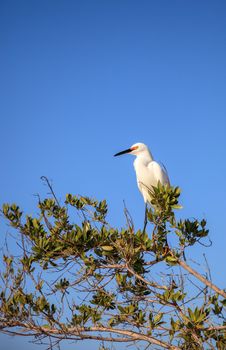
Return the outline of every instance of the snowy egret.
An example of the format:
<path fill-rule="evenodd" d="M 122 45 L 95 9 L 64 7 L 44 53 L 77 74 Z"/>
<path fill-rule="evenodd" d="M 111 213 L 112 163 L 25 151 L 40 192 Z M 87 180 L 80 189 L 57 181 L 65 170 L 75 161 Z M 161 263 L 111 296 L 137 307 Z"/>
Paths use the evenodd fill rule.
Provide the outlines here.
<path fill-rule="evenodd" d="M 147 219 L 146 215 L 147 209 L 147 203 L 151 204 L 151 196 L 150 191 L 152 190 L 152 186 L 157 186 L 158 182 L 164 185 L 170 184 L 168 175 L 166 171 L 158 162 L 154 161 L 153 157 L 150 151 L 146 145 L 142 143 L 136 143 L 130 147 L 130 148 L 115 154 L 114 156 L 117 156 L 128 153 L 137 156 L 134 162 L 134 166 L 136 174 L 137 180 L 137 184 L 140 191 L 143 196 L 145 204 L 145 226 L 146 228 Z"/>

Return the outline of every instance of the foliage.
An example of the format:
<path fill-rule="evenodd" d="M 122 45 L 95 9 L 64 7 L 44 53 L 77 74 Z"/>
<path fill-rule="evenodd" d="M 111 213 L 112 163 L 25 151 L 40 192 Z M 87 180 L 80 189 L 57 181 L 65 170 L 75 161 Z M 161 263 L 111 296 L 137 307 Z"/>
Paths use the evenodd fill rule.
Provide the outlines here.
<path fill-rule="evenodd" d="M 89 339 L 100 341 L 101 349 L 105 348 L 103 342 L 125 342 L 125 344 L 137 342 L 154 349 L 194 350 L 199 349 L 218 349 L 222 350 L 226 348 L 226 326 L 225 319 L 226 293 L 212 283 L 208 276 L 204 276 L 187 264 L 185 255 L 190 246 L 197 244 L 208 235 L 205 220 L 177 220 L 173 210 L 181 208 L 178 202 L 180 194 L 179 188 L 165 187 L 159 185 L 151 191 L 153 200 L 147 215 L 149 223 L 147 231 L 135 230 L 129 214 L 125 209 L 127 227 L 122 229 L 111 227 L 107 221 L 107 201 L 99 201 L 86 197 L 67 194 L 64 204 L 60 204 L 51 188 L 52 195 L 48 198 L 38 201 L 38 212 L 37 216 L 25 215 L 16 204 L 3 204 L 2 215 L 14 229 L 20 252 L 14 256 L 7 252 L 3 257 L 5 268 L 1 273 L 2 284 L 0 288 L 0 328 L 4 333 L 29 334 L 39 340 L 50 337 L 57 343 L 66 339 L 78 340 Z M 173 246 L 168 243 L 169 234 L 173 239 Z"/>

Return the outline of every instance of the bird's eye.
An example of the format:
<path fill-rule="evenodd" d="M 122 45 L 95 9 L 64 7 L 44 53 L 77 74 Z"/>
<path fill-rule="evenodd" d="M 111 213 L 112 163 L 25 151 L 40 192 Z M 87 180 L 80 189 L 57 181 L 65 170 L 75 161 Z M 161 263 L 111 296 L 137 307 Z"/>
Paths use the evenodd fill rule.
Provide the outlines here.
<path fill-rule="evenodd" d="M 139 149 L 138 148 L 138 146 L 133 146 L 135 147 L 131 147 L 131 151 Z"/>

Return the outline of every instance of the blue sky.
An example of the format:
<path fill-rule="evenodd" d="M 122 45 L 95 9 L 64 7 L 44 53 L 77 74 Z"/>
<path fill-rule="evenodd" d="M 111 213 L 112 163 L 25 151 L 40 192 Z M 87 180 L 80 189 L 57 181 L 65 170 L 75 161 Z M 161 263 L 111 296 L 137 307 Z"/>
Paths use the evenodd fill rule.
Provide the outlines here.
<path fill-rule="evenodd" d="M 212 279 L 222 287 L 226 287 L 222 268 L 225 264 L 226 225 L 224 220 L 226 211 L 225 187 L 226 171 L 225 155 L 226 143 L 226 1 L 184 1 L 180 0 L 138 1 L 129 0 L 33 1 L 0 1 L 0 88 L 1 102 L 0 107 L 1 129 L 0 145 L 1 149 L 0 202 L 18 202 L 27 213 L 36 213 L 34 194 L 39 193 L 44 196 L 47 190 L 39 178 L 44 175 L 52 180 L 56 192 L 62 200 L 67 192 L 89 195 L 98 199 L 106 198 L 109 203 L 109 222 L 120 227 L 124 225 L 123 204 L 124 199 L 138 229 L 142 225 L 144 204 L 136 185 L 132 156 L 114 158 L 113 154 L 128 147 L 136 141 L 148 144 L 155 158 L 166 164 L 172 184 L 182 187 L 182 203 L 184 208 L 179 215 L 183 217 L 203 217 L 207 219 L 213 246 L 206 250 L 201 246 L 191 250 L 191 256 L 203 264 L 202 253 L 206 253 L 212 272 Z M 17 341 L 1 336 L 2 340 L 10 350 L 16 347 Z M 1 245 L 7 229 L 1 222 Z M 87 343 L 83 349 L 94 349 L 96 345 Z M 27 349 L 32 349 L 26 340 L 20 340 Z"/>

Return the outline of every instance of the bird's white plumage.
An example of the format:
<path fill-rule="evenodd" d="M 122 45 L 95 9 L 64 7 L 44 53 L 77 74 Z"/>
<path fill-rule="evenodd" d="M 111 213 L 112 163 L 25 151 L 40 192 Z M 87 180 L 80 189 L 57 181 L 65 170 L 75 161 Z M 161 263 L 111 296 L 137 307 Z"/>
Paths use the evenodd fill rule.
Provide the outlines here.
<path fill-rule="evenodd" d="M 151 201 L 150 191 L 152 190 L 152 186 L 157 186 L 158 182 L 162 184 L 169 184 L 169 181 L 168 176 L 162 167 L 156 161 L 152 160 L 147 164 L 148 165 L 143 164 L 143 160 L 140 160 L 138 156 L 134 162 L 135 172 L 136 170 L 137 181 L 138 187 L 140 191 L 143 196 L 145 203 L 148 202 L 150 203 Z"/>
<path fill-rule="evenodd" d="M 151 198 L 150 191 L 152 190 L 152 186 L 157 186 L 158 182 L 164 185 L 170 184 L 167 172 L 158 162 L 154 161 L 151 153 L 146 145 L 142 143 L 136 143 L 127 150 L 119 153 L 118 155 L 125 153 L 135 154 L 136 158 L 134 162 L 134 166 L 136 174 L 138 187 L 140 191 L 143 196 L 145 203 L 151 203 Z"/>

